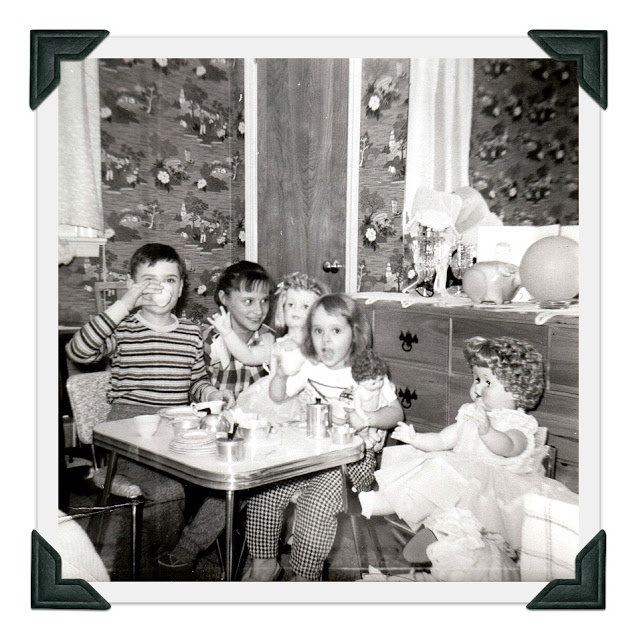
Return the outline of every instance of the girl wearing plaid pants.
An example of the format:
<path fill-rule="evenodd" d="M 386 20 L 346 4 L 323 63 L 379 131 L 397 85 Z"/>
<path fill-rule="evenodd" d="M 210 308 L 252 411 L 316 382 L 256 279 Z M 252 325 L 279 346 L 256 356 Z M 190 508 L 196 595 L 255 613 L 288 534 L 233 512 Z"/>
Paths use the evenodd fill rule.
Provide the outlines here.
<path fill-rule="evenodd" d="M 332 422 L 343 424 L 347 419 L 356 431 L 371 427 L 390 430 L 402 418 L 403 412 L 392 385 L 387 379 L 381 391 L 382 401 L 378 410 L 368 413 L 364 418 L 352 411 L 348 416 L 345 410 L 355 384 L 351 374 L 350 360 L 370 345 L 371 331 L 367 318 L 352 298 L 344 294 L 330 294 L 321 297 L 311 308 L 307 322 L 307 336 L 303 349 L 308 359 L 296 374 L 287 375 L 284 362 L 278 361 L 270 386 L 271 399 L 279 402 L 299 394 L 304 402 L 312 402 L 318 397 L 332 405 Z M 320 578 L 323 564 L 331 549 L 336 534 L 337 514 L 343 509 L 341 470 L 334 469 L 272 484 L 253 496 L 248 500 L 246 535 L 252 561 L 252 568 L 244 581 L 269 581 L 281 579 L 283 572 L 277 560 L 278 544 L 283 522 L 283 513 L 293 497 L 297 496 L 295 529 L 290 562 L 296 581 L 314 581 Z M 366 489 L 372 484 L 375 465 L 375 452 L 369 449 L 362 460 L 347 466 L 348 475 L 358 490 Z"/>

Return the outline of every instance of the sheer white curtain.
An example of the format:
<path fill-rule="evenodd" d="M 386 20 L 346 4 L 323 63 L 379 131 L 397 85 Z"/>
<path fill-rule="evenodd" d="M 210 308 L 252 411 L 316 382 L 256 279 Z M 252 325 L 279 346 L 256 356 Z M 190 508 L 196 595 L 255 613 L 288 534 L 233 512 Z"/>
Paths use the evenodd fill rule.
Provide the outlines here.
<path fill-rule="evenodd" d="M 104 232 L 103 214 L 101 192 L 101 156 L 99 88 L 97 59 L 89 59 L 81 61 L 66 61 L 61 63 L 61 79 L 58 91 L 58 230 L 61 252 L 65 254 L 65 261 L 76 255 L 98 255 Z M 94 252 L 89 246 L 94 243 Z"/>
<path fill-rule="evenodd" d="M 404 212 L 409 213 L 417 188 L 423 187 L 449 193 L 469 184 L 468 172 L 473 94 L 473 59 L 419 59 L 411 59 L 407 156 Z"/>

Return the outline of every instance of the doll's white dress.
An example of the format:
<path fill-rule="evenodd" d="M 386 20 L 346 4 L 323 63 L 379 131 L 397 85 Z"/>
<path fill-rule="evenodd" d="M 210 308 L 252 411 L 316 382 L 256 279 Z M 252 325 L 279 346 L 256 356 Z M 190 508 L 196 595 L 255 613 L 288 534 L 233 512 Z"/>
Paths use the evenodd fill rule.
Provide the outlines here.
<path fill-rule="evenodd" d="M 472 402 L 461 406 L 452 429 L 457 429 L 456 445 L 449 451 L 424 452 L 407 445 L 384 448 L 381 468 L 375 474 L 380 490 L 395 512 L 415 530 L 431 515 L 454 507 L 468 509 L 478 520 L 486 531 L 498 533 L 516 550 L 520 548 L 524 495 L 534 493 L 576 504 L 579 497 L 559 482 L 545 477 L 541 460 L 543 452 L 536 447 L 535 437 L 538 427 L 537 421 L 522 410 L 501 409 L 489 413 L 490 424 L 498 431 L 517 429 L 526 436 L 527 446 L 519 456 L 505 458 L 491 452 L 480 439 L 478 428 L 485 415 Z"/>
<path fill-rule="evenodd" d="M 236 401 L 236 406 L 246 412 L 257 413 L 261 416 L 266 417 L 269 422 L 274 425 L 303 420 L 305 419 L 305 406 L 298 397 L 291 397 L 279 403 L 272 400 L 269 394 L 269 389 L 273 371 L 268 376 L 262 377 L 237 396 Z M 299 369 L 306 360 L 300 348 L 296 347 L 292 350 L 284 351 L 284 357 L 288 369 Z M 276 344 L 280 345 L 285 341 L 289 341 L 288 337 L 284 336 L 276 340 Z"/>

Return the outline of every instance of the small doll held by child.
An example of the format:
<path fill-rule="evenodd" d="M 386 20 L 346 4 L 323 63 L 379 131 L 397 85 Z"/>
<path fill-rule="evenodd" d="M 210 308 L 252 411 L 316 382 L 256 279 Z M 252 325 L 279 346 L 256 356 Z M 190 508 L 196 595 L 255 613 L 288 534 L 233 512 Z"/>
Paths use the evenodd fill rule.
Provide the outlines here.
<path fill-rule="evenodd" d="M 222 338 L 224 345 L 233 357 L 246 365 L 263 365 L 269 367 L 270 375 L 259 380 L 237 396 L 237 407 L 246 412 L 255 412 L 276 424 L 304 418 L 304 409 L 295 397 L 285 402 L 275 403 L 270 399 L 269 390 L 270 381 L 276 370 L 279 361 L 289 375 L 296 374 L 306 360 L 300 348 L 305 338 L 305 323 L 310 308 L 319 297 L 327 292 L 326 285 L 304 274 L 296 272 L 285 277 L 279 285 L 275 294 L 274 311 L 274 328 L 278 337 L 259 344 L 249 345 L 239 339 L 232 327 L 229 316 L 222 307 L 219 313 L 209 319 Z"/>
<path fill-rule="evenodd" d="M 382 392 L 387 378 L 388 368 L 385 362 L 371 349 L 367 349 L 352 359 L 351 373 L 354 380 L 357 384 L 353 392 L 353 403 L 355 412 L 365 425 L 369 425 L 371 413 L 377 410 L 382 406 Z M 383 445 L 387 431 L 366 426 L 358 432 L 368 448 L 372 447 L 380 450 Z"/>
<path fill-rule="evenodd" d="M 390 447 L 385 450 L 381 469 L 375 473 L 380 491 L 359 494 L 365 516 L 395 513 L 416 530 L 427 517 L 455 507 L 469 510 L 487 531 L 501 534 L 514 549 L 519 549 L 523 514 L 523 499 L 526 494 L 538 493 L 575 504 L 578 497 L 557 481 L 545 478 L 541 462 L 544 451 L 536 445 L 537 420 L 525 412 L 537 406 L 544 390 L 544 366 L 541 354 L 528 342 L 506 337 L 489 339 L 478 337 L 465 341 L 464 354 L 474 377 L 469 393 L 472 402 L 461 406 L 455 422 L 438 433 L 416 433 L 412 425 L 400 423 L 391 436 L 404 442 L 407 446 Z"/>

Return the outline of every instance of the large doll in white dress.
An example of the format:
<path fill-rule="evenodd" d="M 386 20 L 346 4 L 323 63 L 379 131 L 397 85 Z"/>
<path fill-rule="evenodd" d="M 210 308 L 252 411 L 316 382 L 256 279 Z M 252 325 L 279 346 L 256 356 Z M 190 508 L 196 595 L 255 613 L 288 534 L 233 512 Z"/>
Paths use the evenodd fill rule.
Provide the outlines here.
<path fill-rule="evenodd" d="M 520 548 L 524 495 L 534 493 L 576 504 L 579 497 L 559 482 L 545 477 L 542 462 L 543 450 L 536 445 L 537 420 L 524 412 L 538 405 L 544 389 L 544 370 L 542 355 L 528 342 L 506 337 L 490 339 L 476 337 L 465 342 L 464 353 L 474 377 L 470 390 L 471 403 L 461 406 L 455 422 L 438 433 L 416 433 L 412 425 L 400 423 L 391 436 L 404 442 L 406 446 L 387 447 L 384 451 L 381 469 L 375 473 L 380 491 L 360 493 L 363 514 L 367 516 L 396 513 L 415 530 L 430 516 L 454 508 L 470 510 L 486 531 L 498 533 L 516 550 Z"/>
<path fill-rule="evenodd" d="M 271 400 L 269 392 L 270 380 L 275 373 L 274 369 L 279 361 L 288 376 L 298 372 L 306 359 L 300 347 L 305 338 L 305 323 L 310 308 L 318 298 L 328 292 L 326 285 L 304 274 L 296 272 L 285 277 L 278 286 L 275 294 L 274 315 L 273 322 L 277 338 L 260 344 L 248 346 L 233 331 L 229 318 L 222 307 L 210 320 L 221 337 L 217 345 L 219 349 L 226 349 L 235 358 L 245 365 L 263 365 L 269 368 L 270 375 L 259 379 L 236 397 L 236 407 L 246 412 L 256 413 L 268 419 L 272 424 L 276 424 L 305 419 L 305 407 L 298 398 L 291 398 L 279 404 Z"/>

